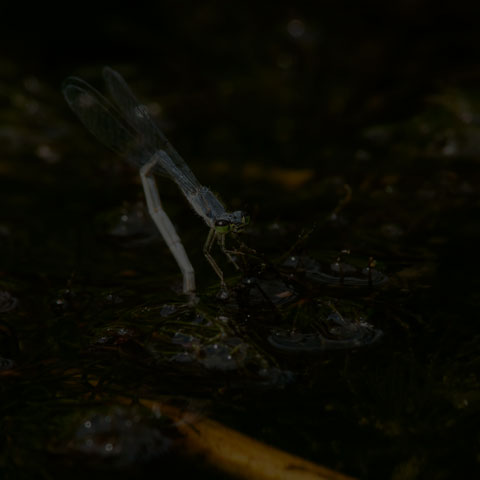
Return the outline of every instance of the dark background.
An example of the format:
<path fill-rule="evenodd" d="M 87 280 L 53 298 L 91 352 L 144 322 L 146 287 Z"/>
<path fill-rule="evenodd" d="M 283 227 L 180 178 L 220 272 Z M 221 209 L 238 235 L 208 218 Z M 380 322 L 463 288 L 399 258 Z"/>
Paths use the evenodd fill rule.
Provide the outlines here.
<path fill-rule="evenodd" d="M 218 129 L 227 122 L 233 136 L 220 147 L 248 156 L 261 153 L 265 161 L 291 163 L 293 157 L 307 163 L 318 163 L 318 155 L 311 145 L 322 148 L 330 141 L 348 143 L 360 125 L 396 120 L 412 113 L 425 96 L 449 85 L 477 85 L 479 32 L 474 23 L 479 9 L 474 4 L 458 2 L 370 2 L 361 5 L 354 2 L 272 2 L 255 4 L 248 2 L 162 2 L 147 6 L 118 4 L 111 8 L 94 5 L 69 3 L 60 8 L 51 9 L 36 4 L 23 10 L 16 5 L 2 5 L 1 10 L 1 47 L 4 76 L 36 75 L 55 87 L 69 74 L 82 72 L 88 66 L 91 77 L 105 64 L 125 67 L 124 74 L 131 72 L 145 84 L 160 95 L 175 92 L 179 99 L 168 112 L 169 120 L 181 124 L 182 129 L 200 130 L 197 137 L 205 137 L 202 128 Z M 287 27 L 292 18 L 304 22 L 305 33 L 296 38 L 288 33 Z"/>

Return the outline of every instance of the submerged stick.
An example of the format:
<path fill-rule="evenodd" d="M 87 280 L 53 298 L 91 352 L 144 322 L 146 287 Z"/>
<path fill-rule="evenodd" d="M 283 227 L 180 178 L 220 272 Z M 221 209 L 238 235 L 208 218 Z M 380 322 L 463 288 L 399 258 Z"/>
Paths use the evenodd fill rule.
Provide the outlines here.
<path fill-rule="evenodd" d="M 328 468 L 263 443 L 213 420 L 201 416 L 196 412 L 183 409 L 165 402 L 157 401 L 145 398 L 139 398 L 133 402 L 139 404 L 151 410 L 165 415 L 173 421 L 179 433 L 183 436 L 181 444 L 187 454 L 201 456 L 208 465 L 240 479 L 251 480 L 356 480 L 355 478 L 332 470 Z M 132 405 L 133 398 L 119 396 L 115 399 L 124 405 Z M 98 385 L 98 379 L 90 379 L 89 384 L 94 387 Z"/>
<path fill-rule="evenodd" d="M 188 413 L 176 407 L 147 399 L 141 399 L 140 403 L 151 409 L 159 410 L 164 413 L 177 423 L 178 430 L 184 435 L 183 442 L 185 447 L 189 453 L 201 455 L 208 464 L 240 479 L 257 480 L 355 480 L 350 477 L 265 444 L 213 420 L 191 414 L 191 419 Z"/>

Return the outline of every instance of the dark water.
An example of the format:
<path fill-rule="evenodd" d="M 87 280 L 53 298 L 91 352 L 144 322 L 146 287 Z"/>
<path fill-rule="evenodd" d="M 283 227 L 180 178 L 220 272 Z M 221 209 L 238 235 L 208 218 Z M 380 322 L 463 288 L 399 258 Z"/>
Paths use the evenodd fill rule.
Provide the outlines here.
<path fill-rule="evenodd" d="M 105 11 L 72 5 L 61 19 L 56 12 L 19 12 L 3 7 L 0 58 L 0 465 L 2 478 L 133 477 L 153 466 L 167 476 L 196 474 L 204 478 L 223 478 L 197 461 L 183 459 L 173 422 L 140 406 L 125 407 L 118 398 L 168 398 L 272 445 L 361 479 L 428 479 L 471 478 L 480 458 L 478 292 L 480 113 L 478 31 L 461 24 L 480 12 L 454 4 L 443 7 L 427 2 L 402 2 L 391 8 L 379 3 L 373 9 L 341 3 L 318 6 L 285 2 L 258 6 L 210 1 L 199 3 L 164 2 L 147 10 L 129 8 Z M 241 238 L 261 255 L 247 257 L 239 274 L 223 263 L 233 293 L 227 301 L 217 300 L 218 281 L 200 252 L 207 230 L 171 183 L 161 182 L 162 197 L 196 268 L 200 302 L 188 308 L 179 292 L 182 278 L 147 216 L 137 173 L 95 141 L 68 110 L 59 86 L 68 74 L 80 75 L 101 88 L 100 67 L 107 64 L 120 71 L 155 115 L 164 131 L 203 183 L 215 190 L 231 209 L 249 208 L 253 223 Z"/>

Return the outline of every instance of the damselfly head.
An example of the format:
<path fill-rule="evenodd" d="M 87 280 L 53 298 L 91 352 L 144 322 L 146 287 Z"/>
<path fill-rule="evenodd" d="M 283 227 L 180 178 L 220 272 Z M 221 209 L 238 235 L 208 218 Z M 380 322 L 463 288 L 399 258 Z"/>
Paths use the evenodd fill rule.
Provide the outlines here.
<path fill-rule="evenodd" d="M 242 211 L 236 211 L 232 213 L 229 213 L 226 217 L 220 218 L 215 221 L 215 229 L 217 233 L 225 234 L 231 232 L 238 233 L 236 232 L 241 232 L 250 221 L 250 216 Z"/>

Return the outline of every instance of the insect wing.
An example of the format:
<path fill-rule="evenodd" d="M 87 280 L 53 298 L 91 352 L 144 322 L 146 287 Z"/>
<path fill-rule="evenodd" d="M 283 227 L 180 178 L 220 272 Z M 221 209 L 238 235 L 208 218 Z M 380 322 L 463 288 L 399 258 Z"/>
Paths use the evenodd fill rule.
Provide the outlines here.
<path fill-rule="evenodd" d="M 141 136 L 129 124 L 107 99 L 89 84 L 77 77 L 68 77 L 62 87 L 63 94 L 70 107 L 90 132 L 109 148 L 137 165 L 145 163 L 154 152 Z"/>
<path fill-rule="evenodd" d="M 126 82 L 120 74 L 109 67 L 103 68 L 103 75 L 107 86 L 108 92 L 118 108 L 122 113 L 124 118 L 142 139 L 143 143 L 148 146 L 148 150 L 154 152 L 163 150 L 172 162 L 162 162 L 163 172 L 159 172 L 166 174 L 172 178 L 181 186 L 183 185 L 188 190 L 195 189 L 201 186 L 198 181 L 184 160 L 173 147 L 154 121 L 151 117 L 145 105 L 140 104 Z M 172 164 L 175 168 L 171 168 Z"/>

